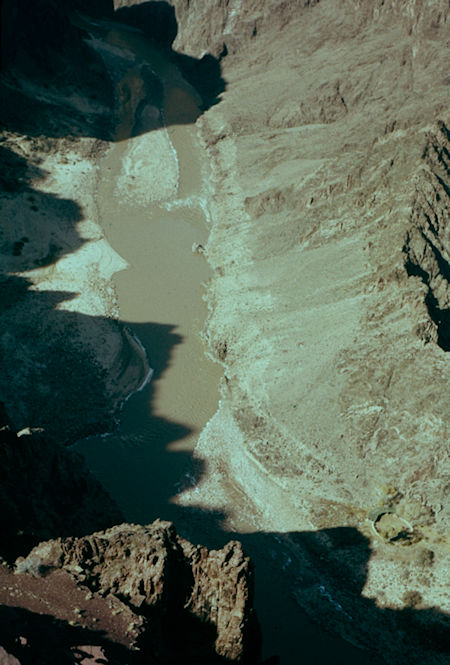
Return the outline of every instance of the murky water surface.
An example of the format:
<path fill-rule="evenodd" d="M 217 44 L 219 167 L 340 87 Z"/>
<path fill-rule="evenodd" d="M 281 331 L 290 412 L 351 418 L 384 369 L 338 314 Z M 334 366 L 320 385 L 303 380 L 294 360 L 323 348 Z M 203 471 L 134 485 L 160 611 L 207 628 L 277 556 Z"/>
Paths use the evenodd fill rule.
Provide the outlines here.
<path fill-rule="evenodd" d="M 154 107 L 143 105 L 138 124 L 132 110 L 145 94 L 142 70 L 137 66 L 128 71 L 117 84 L 122 103 L 122 112 L 115 143 L 101 164 L 98 195 L 99 211 L 106 236 L 112 246 L 130 264 L 128 269 L 116 275 L 115 280 L 122 319 L 138 337 L 145 348 L 154 372 L 151 382 L 127 401 L 120 416 L 120 425 L 112 435 L 88 438 L 76 447 L 85 457 L 90 468 L 117 502 L 129 521 L 148 523 L 158 518 L 174 520 L 180 535 L 216 548 L 231 538 L 221 527 L 221 516 L 176 506 L 176 494 L 189 479 L 193 449 L 201 430 L 217 408 L 220 367 L 208 360 L 199 334 L 207 314 L 202 285 L 211 275 L 205 258 L 192 252 L 193 243 L 206 243 L 207 226 L 203 209 L 205 196 L 202 158 L 193 123 L 198 115 L 198 97 L 166 55 L 149 45 L 140 33 L 112 26 L 104 38 L 109 44 L 130 50 L 146 61 L 164 84 L 163 96 L 165 131 Z M 281 655 L 281 665 L 310 664 L 361 665 L 381 662 L 342 640 L 327 633 L 310 621 L 294 600 L 297 570 L 275 534 L 237 534 L 254 561 L 256 570 L 256 605 L 264 637 L 264 656 Z M 243 513 L 241 505 L 232 506 L 234 513 Z M 246 524 L 246 514 L 240 514 L 240 523 Z"/>
<path fill-rule="evenodd" d="M 109 243 L 129 263 L 129 268 L 115 276 L 121 319 L 137 336 L 145 348 L 154 374 L 149 385 L 127 401 L 120 416 L 120 426 L 111 436 L 92 437 L 77 446 L 92 470 L 114 497 L 129 520 L 148 523 L 157 517 L 174 518 L 170 503 L 188 467 L 188 462 L 201 430 L 218 407 L 218 383 L 222 370 L 205 356 L 205 347 L 199 335 L 207 315 L 203 285 L 212 274 L 204 257 L 191 251 L 194 243 L 207 243 L 207 225 L 204 212 L 204 175 L 194 123 L 198 115 L 199 98 L 166 56 L 148 44 L 141 34 L 116 27 L 110 30 L 104 38 L 108 43 L 131 50 L 148 63 L 164 84 L 163 101 L 165 128 L 157 117 L 155 108 L 142 102 L 139 123 L 134 116 L 134 108 L 145 92 L 139 67 L 132 67 L 118 83 L 122 104 L 116 141 L 100 165 L 98 203 L 102 226 Z M 139 136 L 129 137 L 135 124 L 140 127 Z M 143 125 L 148 117 L 155 127 L 147 131 Z"/>

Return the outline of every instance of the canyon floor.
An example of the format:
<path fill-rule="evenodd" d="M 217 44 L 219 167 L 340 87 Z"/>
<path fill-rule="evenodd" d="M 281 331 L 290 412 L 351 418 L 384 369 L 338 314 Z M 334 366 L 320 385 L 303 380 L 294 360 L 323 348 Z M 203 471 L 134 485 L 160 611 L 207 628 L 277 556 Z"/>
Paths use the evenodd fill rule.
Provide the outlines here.
<path fill-rule="evenodd" d="M 111 120 L 107 82 L 96 100 L 72 86 L 57 90 L 11 77 L 1 84 L 8 103 L 3 111 L 2 157 L 7 168 L 2 179 L 2 370 L 0 398 L 15 429 L 44 428 L 53 439 L 68 443 L 81 439 L 87 462 L 130 521 L 149 522 L 157 516 L 174 521 L 183 536 L 216 548 L 231 537 L 240 539 L 256 564 L 256 604 L 263 629 L 264 658 L 279 653 L 282 665 L 301 662 L 443 664 L 448 656 L 449 570 L 449 424 L 448 375 L 450 280 L 448 78 L 445 59 L 446 2 L 385 2 L 220 2 L 212 9 L 194 1 L 190 7 L 174 1 L 179 30 L 171 54 L 178 66 L 164 74 L 116 37 L 112 42 L 91 34 L 91 47 L 108 64 L 115 101 L 113 117 L 123 135 L 107 136 Z M 132 208 L 145 210 L 150 228 L 134 238 Z M 212 92 L 196 82 L 206 59 L 217 78 Z M 132 273 L 152 261 L 151 269 L 137 292 Z M 153 409 L 148 433 L 135 425 Z M 149 319 L 139 306 L 145 302 L 156 313 Z M 161 258 L 173 248 L 175 266 Z M 113 437 L 85 438 L 116 429 Z M 147 385 L 122 407 L 123 398 Z M 179 73 L 198 85 L 195 92 Z M 187 272 L 197 285 L 191 292 Z"/>

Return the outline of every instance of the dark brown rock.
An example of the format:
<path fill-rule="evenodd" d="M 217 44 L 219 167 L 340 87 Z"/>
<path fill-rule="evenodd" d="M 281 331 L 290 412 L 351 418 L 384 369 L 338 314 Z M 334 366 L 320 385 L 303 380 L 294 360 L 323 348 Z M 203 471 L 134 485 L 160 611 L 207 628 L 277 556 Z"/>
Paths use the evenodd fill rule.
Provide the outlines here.
<path fill-rule="evenodd" d="M 46 86 L 64 87 L 79 90 L 88 95 L 95 94 L 97 98 L 110 103 L 110 86 L 106 84 L 107 78 L 101 58 L 86 44 L 85 37 L 88 35 L 71 21 L 71 12 L 77 9 L 94 15 L 111 13 L 112 3 L 107 0 L 89 3 L 84 0 L 65 0 L 61 3 L 57 0 L 3 0 L 1 8 L 1 46 L 0 71 L 15 78 L 31 78 L 35 83 L 41 82 Z"/>
<path fill-rule="evenodd" d="M 259 643 L 256 619 L 252 608 L 253 576 L 252 567 L 239 542 L 230 542 L 222 550 L 210 551 L 203 547 L 192 545 L 178 536 L 173 525 L 168 522 L 157 521 L 149 526 L 123 524 L 86 537 L 59 539 L 40 544 L 31 551 L 27 558 L 18 561 L 17 572 L 38 574 L 60 568 L 68 572 L 77 581 L 103 597 L 115 596 L 148 620 L 148 629 L 142 644 L 145 652 L 163 662 L 176 662 L 181 656 L 186 663 L 258 663 Z M 172 638 L 176 624 L 176 641 Z"/>

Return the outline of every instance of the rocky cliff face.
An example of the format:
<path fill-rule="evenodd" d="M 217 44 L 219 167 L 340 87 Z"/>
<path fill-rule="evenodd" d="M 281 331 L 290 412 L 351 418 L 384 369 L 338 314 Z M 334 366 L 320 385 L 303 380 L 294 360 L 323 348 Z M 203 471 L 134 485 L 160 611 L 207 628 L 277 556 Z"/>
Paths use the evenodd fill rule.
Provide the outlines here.
<path fill-rule="evenodd" d="M 387 638 L 390 621 L 404 631 L 401 617 L 413 607 L 417 617 L 445 616 L 448 560 L 448 406 L 445 387 L 448 368 L 449 228 L 447 74 L 442 56 L 446 21 L 445 2 L 320 2 L 216 3 L 209 33 L 206 20 L 195 22 L 192 3 L 174 3 L 180 26 L 175 45 L 198 57 L 205 49 L 228 54 L 221 62 L 227 85 L 221 103 L 208 110 L 198 123 L 212 163 L 212 229 L 206 253 L 216 275 L 209 292 L 211 314 L 206 334 L 225 370 L 221 408 L 202 434 L 196 453 L 209 468 L 195 492 L 185 492 L 185 503 L 220 510 L 237 499 L 227 478 L 239 483 L 255 505 L 248 517 L 256 529 L 288 532 L 298 551 L 302 549 L 294 535 L 304 531 L 348 527 L 360 532 L 372 544 L 362 595 L 384 611 L 346 595 L 330 577 L 325 590 L 349 616 L 359 615 L 359 633 L 376 634 L 392 662 L 442 662 L 442 644 L 437 640 L 435 654 Z M 313 607 L 313 593 L 300 584 L 295 594 L 305 607 Z M 344 614 L 335 620 L 356 636 Z M 350 579 L 352 566 L 341 562 Z M 331 547 L 323 560 L 333 558 Z"/>
<path fill-rule="evenodd" d="M 407 233 L 404 249 L 405 257 L 405 267 L 409 275 L 420 279 L 424 286 L 424 306 L 421 319 L 417 325 L 417 334 L 426 343 L 432 342 L 445 351 L 450 351 L 450 298 L 449 285 L 450 277 L 448 255 L 448 249 L 450 245 L 450 228 L 448 222 L 448 184 L 450 168 L 449 160 L 450 136 L 449 129 L 445 122 L 438 122 L 428 133 L 424 147 L 422 167 L 418 173 L 415 185 L 416 193 L 412 204 L 411 225 Z"/>
<path fill-rule="evenodd" d="M 90 591 L 94 597 L 118 599 L 133 611 L 138 619 L 133 622 L 137 628 L 136 646 L 142 649 L 151 662 L 169 663 L 182 661 L 188 663 L 258 663 L 258 637 L 256 620 L 252 610 L 252 568 L 239 543 L 231 542 L 221 550 L 209 552 L 206 548 L 196 547 L 177 536 L 172 524 L 164 522 L 156 522 L 151 526 L 123 525 L 82 538 L 68 538 L 42 543 L 33 549 L 26 558 L 18 562 L 17 574 L 44 575 L 62 569 Z"/>
<path fill-rule="evenodd" d="M 0 396 L 15 430 L 45 428 L 47 438 L 66 443 L 93 431 L 111 427 L 113 415 L 123 396 L 141 385 L 149 370 L 133 337 L 119 322 L 111 275 L 125 263 L 109 246 L 98 223 L 99 215 L 96 200 L 97 162 L 106 150 L 113 124 L 112 84 L 105 71 L 102 60 L 86 42 L 87 33 L 71 23 L 68 11 L 72 3 L 39 2 L 2 3 L 2 42 L 5 49 L 0 89 L 4 100 L 0 112 L 1 157 L 0 202 L 2 221 L 0 232 L 0 265 L 2 334 L 0 340 L 0 351 L 3 361 L 0 382 Z"/>
<path fill-rule="evenodd" d="M 193 663 L 258 662 L 259 636 L 252 606 L 252 569 L 239 544 L 233 543 L 213 553 L 180 539 L 170 524 L 141 527 L 126 525 L 89 536 L 85 534 L 122 522 L 124 517 L 78 456 L 62 446 L 91 431 L 113 426 L 112 416 L 121 400 L 148 378 L 149 369 L 141 347 L 119 321 L 111 275 L 125 264 L 110 248 L 98 226 L 96 195 L 97 162 L 106 149 L 113 118 L 111 87 L 100 57 L 85 42 L 88 34 L 69 19 L 72 8 L 103 14 L 105 3 L 65 2 L 31 2 L 2 3 L 2 72 L 1 149 L 0 200 L 3 221 L 0 227 L 1 336 L 2 373 L 0 393 L 8 415 L 0 432 L 0 528 L 3 534 L 0 555 L 0 661 L 17 664 L 94 662 L 123 663 L 180 661 Z M 60 537 L 37 548 L 13 570 L 7 563 L 40 541 Z M 49 551 L 61 551 L 56 560 L 48 558 Z"/>
<path fill-rule="evenodd" d="M 159 522 L 147 527 L 124 524 L 90 535 L 84 535 L 96 529 L 122 521 L 120 512 L 96 480 L 90 475 L 80 457 L 45 439 L 41 432 L 22 431 L 17 435 L 6 425 L 0 431 L 0 527 L 2 534 L 0 558 L 0 643 L 4 659 L 17 657 L 20 663 L 77 663 L 76 654 L 87 640 L 93 656 L 104 657 L 107 663 L 142 662 L 141 657 L 160 663 L 184 662 L 208 664 L 230 662 L 253 664 L 259 662 L 259 631 L 252 604 L 253 590 L 253 570 L 239 543 L 231 542 L 221 550 L 213 551 L 192 545 L 177 535 L 172 524 Z M 44 538 L 62 536 L 39 544 L 25 558 L 18 557 L 14 574 L 1 557 L 10 561 Z M 106 641 L 99 636 L 103 633 L 107 635 Z M 48 621 L 39 616 L 44 613 Z"/>
<path fill-rule="evenodd" d="M 54 0 L 18 0 L 17 2 L 5 0 L 1 8 L 1 70 L 3 74 L 16 79 L 23 77 L 32 80 L 35 84 L 44 82 L 59 89 L 74 90 L 107 103 L 111 103 L 111 91 L 106 84 L 107 80 L 102 61 L 93 50 L 89 48 L 84 41 L 87 34 L 71 22 L 69 13 L 75 10 L 87 11 L 92 14 L 110 12 L 111 6 L 108 0 L 96 3 L 90 3 L 74 0 L 65 0 L 61 3 Z"/>

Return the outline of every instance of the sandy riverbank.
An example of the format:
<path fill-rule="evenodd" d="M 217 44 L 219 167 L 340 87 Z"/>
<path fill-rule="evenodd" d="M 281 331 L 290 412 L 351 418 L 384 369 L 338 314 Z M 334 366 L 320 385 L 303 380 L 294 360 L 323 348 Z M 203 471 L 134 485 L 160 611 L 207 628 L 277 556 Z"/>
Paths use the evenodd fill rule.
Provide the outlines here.
<path fill-rule="evenodd" d="M 108 421 L 120 401 L 144 384 L 150 373 L 144 349 L 133 337 L 141 334 L 151 343 L 143 329 L 161 324 L 161 330 L 171 330 L 176 358 L 165 390 L 166 378 L 161 379 L 153 407 L 157 414 L 176 420 L 175 412 L 194 438 L 217 407 L 206 379 L 208 366 L 198 334 L 206 314 L 201 285 L 211 276 L 204 258 L 191 252 L 192 245 L 207 242 L 201 158 L 195 151 L 195 131 L 186 126 L 199 115 L 197 96 L 175 68 L 141 39 L 129 32 L 105 24 L 101 31 L 108 33 L 108 41 L 94 35 L 89 41 L 109 69 L 117 92 L 114 115 L 119 118 L 115 145 L 89 137 L 70 140 L 54 137 L 39 141 L 27 135 L 8 135 L 5 143 L 31 183 L 21 191 L 3 199 L 4 214 L 16 222 L 4 231 L 2 271 L 15 277 L 14 283 L 8 278 L 10 302 L 5 320 L 6 329 L 22 326 L 24 340 L 20 349 L 14 347 L 13 337 L 3 336 L 5 354 L 12 360 L 1 398 L 12 409 L 15 426 L 52 426 L 55 431 L 63 427 L 65 439 L 97 427 L 109 429 Z M 78 106 L 87 114 L 112 114 L 109 109 L 76 95 L 59 94 L 30 84 L 25 94 L 42 99 L 51 108 Z M 71 376 L 70 390 L 59 387 L 60 404 L 70 406 L 72 429 L 56 407 L 43 409 L 41 402 L 59 381 L 65 370 Z M 201 376 L 204 387 L 191 406 L 187 397 L 178 398 L 181 386 L 187 386 Z M 18 405 L 16 395 L 27 387 L 32 376 L 36 391 L 32 406 L 26 399 Z M 158 79 L 142 58 L 151 56 L 153 70 L 165 80 L 165 99 L 161 99 Z M 164 333 L 153 342 L 163 345 L 154 362 L 160 366 L 167 347 Z M 112 283 L 113 274 L 127 269 L 120 285 Z M 104 232 L 120 245 L 120 254 L 111 248 Z M 40 164 L 33 174 L 26 164 L 26 159 Z M 175 251 L 176 261 L 169 263 L 161 258 Z M 46 312 L 45 340 L 42 336 L 42 312 Z M 56 362 L 56 352 L 65 358 L 65 368 Z M 134 332 L 118 321 L 135 324 Z M 136 238 L 136 248 L 130 249 L 130 239 Z M 136 265 L 140 260 L 141 274 L 136 276 Z M 191 413 L 196 413 L 196 425 L 191 422 Z M 152 293 L 152 306 L 144 301 Z M 161 107 L 169 128 L 165 127 Z"/>
<path fill-rule="evenodd" d="M 157 301 L 157 319 L 135 320 L 132 308 L 127 317 L 150 349 L 157 342 L 162 350 L 151 392 L 152 411 L 156 416 L 148 431 L 132 429 L 149 407 L 149 392 L 137 395 L 127 417 L 132 427 L 121 439 L 122 451 L 109 473 L 130 510 L 148 510 L 140 501 L 162 461 L 168 476 L 159 478 L 154 496 L 162 508 L 177 502 L 180 515 L 194 532 L 218 538 L 235 531 L 262 555 L 262 570 L 283 572 L 279 588 L 318 620 L 356 643 L 375 648 L 393 663 L 442 663 L 448 570 L 447 516 L 448 414 L 446 383 L 448 340 L 448 250 L 446 233 L 448 129 L 443 90 L 445 77 L 441 51 L 444 17 L 437 2 L 409 3 L 405 13 L 393 1 L 376 8 L 363 0 L 334 5 L 326 0 L 319 3 L 255 3 L 224 5 L 225 34 L 219 35 L 217 53 L 229 52 L 224 64 L 228 88 L 219 104 L 208 111 L 199 124 L 212 169 L 211 234 L 205 251 L 215 275 L 207 293 L 210 314 L 205 336 L 225 371 L 220 409 L 202 433 L 196 451 L 198 477 L 174 498 L 173 488 L 197 432 L 177 409 L 170 418 L 165 405 L 179 403 L 177 388 L 199 379 L 195 362 L 184 375 L 178 351 L 189 348 L 166 307 L 170 291 L 177 309 L 191 302 L 171 267 L 164 276 L 167 293 Z M 90 232 L 80 235 L 85 213 L 56 186 L 40 190 L 45 155 L 16 197 L 33 211 L 21 216 L 29 222 L 38 210 L 53 211 L 54 235 L 44 238 L 32 272 L 27 261 L 40 241 L 39 233 L 6 236 L 4 256 L 12 263 L 7 280 L 6 320 L 15 333 L 1 337 L 9 371 L 4 379 L 6 399 L 11 375 L 15 391 L 28 390 L 26 424 L 38 424 L 47 397 L 54 394 L 56 406 L 45 410 L 45 425 L 85 430 L 95 413 L 108 413 L 112 391 L 123 389 L 122 371 L 131 365 L 115 320 L 74 309 L 79 299 L 66 280 L 63 291 L 38 290 L 48 271 L 85 247 Z M 135 140 L 115 146 L 102 163 L 112 160 L 110 184 L 121 181 L 122 196 L 130 203 L 128 179 L 136 180 L 137 207 L 156 204 L 170 213 L 204 210 L 198 197 L 188 201 L 176 191 L 179 169 L 164 132 L 141 138 L 134 116 L 127 129 L 136 130 Z M 148 251 L 155 236 L 167 241 L 166 224 L 153 219 L 155 234 L 136 247 L 123 225 L 135 222 L 113 197 L 101 197 L 118 212 L 119 235 L 140 268 L 163 257 L 157 246 Z M 128 270 L 116 281 L 123 301 L 154 300 L 150 280 L 135 288 Z M 146 152 L 164 148 L 165 169 L 150 171 L 170 203 L 140 180 L 146 173 Z M 131 79 L 122 79 L 123 102 L 142 100 L 143 88 L 133 98 L 133 59 L 127 56 Z M 319 657 L 320 632 L 307 644 L 316 662 L 329 662 L 328 639 Z M 291 624 L 287 656 L 297 660 L 298 620 Z M 269 612 L 280 600 L 265 605 L 274 645 L 285 627 L 274 622 Z M 98 333 L 92 348 L 80 344 L 94 317 Z M 112 360 L 115 387 L 102 369 L 101 357 Z M 186 223 L 170 216 L 179 237 L 186 232 Z M 132 458 L 123 444 L 128 441 L 136 454 L 129 470 L 121 463 Z M 130 495 L 123 482 L 124 471 L 139 491 Z M 103 298 L 113 312 L 116 304 L 105 283 Z M 83 306 L 102 313 L 98 297 Z M 154 123 L 156 114 L 149 108 L 141 119 Z M 192 49 L 200 57 L 205 47 L 198 39 Z M 107 449 L 97 456 L 101 474 Z M 159 450 L 148 433 L 158 431 Z M 112 338 L 124 352 L 113 355 Z M 183 242 L 203 241 L 186 233 Z M 33 271 L 33 284 L 24 281 Z"/>

